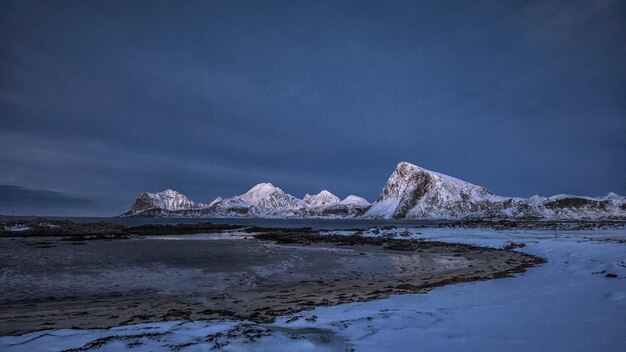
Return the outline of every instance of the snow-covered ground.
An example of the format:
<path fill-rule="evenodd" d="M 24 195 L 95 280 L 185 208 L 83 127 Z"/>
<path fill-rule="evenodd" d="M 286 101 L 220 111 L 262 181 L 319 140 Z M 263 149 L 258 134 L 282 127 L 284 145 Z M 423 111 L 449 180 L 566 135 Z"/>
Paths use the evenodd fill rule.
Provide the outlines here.
<path fill-rule="evenodd" d="M 12 232 L 21 232 L 30 230 L 30 227 L 29 227 L 22 225 L 17 225 L 13 226 L 6 226 L 4 227 L 5 231 Z"/>
<path fill-rule="evenodd" d="M 75 330 L 43 331 L 15 337 L 0 337 L 0 351 L 56 351 L 66 349 L 109 351 L 157 351 L 161 350 L 202 351 L 214 348 L 227 351 L 463 351 L 626 351 L 626 230 L 609 230 L 560 232 L 548 231 L 497 231 L 485 229 L 408 229 L 409 234 L 400 229 L 392 231 L 400 238 L 428 238 L 444 241 L 469 243 L 487 246 L 501 247 L 511 241 L 527 244 L 519 250 L 547 258 L 549 262 L 512 278 L 459 284 L 437 288 L 428 293 L 396 296 L 381 300 L 327 307 L 280 318 L 274 324 L 256 324 L 247 322 L 174 322 L 133 325 L 104 330 Z M 384 235 L 371 232 L 365 235 Z"/>

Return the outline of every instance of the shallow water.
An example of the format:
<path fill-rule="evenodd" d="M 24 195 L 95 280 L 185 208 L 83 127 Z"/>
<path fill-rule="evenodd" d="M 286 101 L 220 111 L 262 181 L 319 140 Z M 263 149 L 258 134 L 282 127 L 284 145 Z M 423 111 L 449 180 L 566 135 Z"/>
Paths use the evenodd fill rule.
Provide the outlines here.
<path fill-rule="evenodd" d="M 309 309 L 319 305 L 330 305 L 385 297 L 394 292 L 401 293 L 420 291 L 441 283 L 487 278 L 533 260 L 515 253 L 455 245 L 427 246 L 417 251 L 394 251 L 367 244 L 337 245 L 326 243 L 279 244 L 269 241 L 241 238 L 251 234 L 234 231 L 228 233 L 175 236 L 134 237 L 122 240 L 67 241 L 61 238 L 0 238 L 0 277 L 4 283 L 0 286 L 0 334 L 15 334 L 46 328 L 92 328 L 153 321 L 187 319 L 191 320 L 240 317 L 257 321 L 268 321 L 277 316 Z"/>
<path fill-rule="evenodd" d="M 359 228 L 391 226 L 404 227 L 427 226 L 435 226 L 446 221 L 420 220 L 389 220 L 367 219 L 270 219 L 248 218 L 132 218 L 110 217 L 46 217 L 46 218 L 58 220 L 65 219 L 78 223 L 88 223 L 101 221 L 105 221 L 128 226 L 135 226 L 147 224 L 190 224 L 208 222 L 216 224 L 228 224 L 250 226 L 291 228 L 310 227 L 314 229 L 342 229 Z M 0 216 L 0 221 L 23 220 L 28 220 L 36 218 L 36 216 Z"/>

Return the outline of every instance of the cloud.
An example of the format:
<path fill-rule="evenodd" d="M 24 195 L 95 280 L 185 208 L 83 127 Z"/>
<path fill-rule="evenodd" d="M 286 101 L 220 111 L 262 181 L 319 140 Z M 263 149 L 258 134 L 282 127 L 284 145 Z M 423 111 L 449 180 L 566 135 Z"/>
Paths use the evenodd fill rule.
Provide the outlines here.
<path fill-rule="evenodd" d="M 2 201 L 0 207 L 0 212 L 8 216 L 14 212 L 19 214 L 54 215 L 58 212 L 64 213 L 69 210 L 82 213 L 89 212 L 89 209 L 98 208 L 102 205 L 98 201 L 70 193 L 49 190 L 31 189 L 23 187 L 11 185 L 0 185 L 0 198 Z"/>
<path fill-rule="evenodd" d="M 0 184 L 22 187 L 18 198 L 4 205 L 1 212 L 80 211 L 99 209 L 101 215 L 120 214 L 140 192 L 173 188 L 200 202 L 242 193 L 258 182 L 271 182 L 297 196 L 327 188 L 342 197 L 354 193 L 373 200 L 398 161 L 408 161 L 479 184 L 503 195 L 524 196 L 569 192 L 593 195 L 626 191 L 624 92 L 626 57 L 623 10 L 626 2 L 540 1 L 462 3 L 398 1 L 391 3 L 318 1 L 252 6 L 247 2 L 201 2 L 185 6 L 169 1 L 156 6 L 141 2 L 79 3 L 0 1 L 0 28 L 10 39 L 0 50 Z"/>

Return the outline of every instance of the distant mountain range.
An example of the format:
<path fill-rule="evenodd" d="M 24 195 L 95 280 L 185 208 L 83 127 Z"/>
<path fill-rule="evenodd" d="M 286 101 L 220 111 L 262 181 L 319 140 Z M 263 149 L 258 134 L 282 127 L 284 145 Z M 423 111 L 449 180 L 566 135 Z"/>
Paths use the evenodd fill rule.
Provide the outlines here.
<path fill-rule="evenodd" d="M 170 189 L 157 193 L 142 193 L 128 211 L 121 215 L 125 217 L 135 216 L 146 217 L 244 217 L 267 218 L 323 218 L 327 217 L 340 218 L 361 216 L 371 205 L 368 201 L 361 197 L 351 195 L 342 200 L 325 189 L 316 195 L 305 195 L 303 199 L 299 199 L 268 183 L 260 183 L 244 194 L 224 199 L 220 197 L 208 204 L 196 203 L 192 201 L 184 195 Z"/>
<path fill-rule="evenodd" d="M 550 197 L 534 196 L 528 199 L 497 196 L 484 188 L 446 175 L 428 170 L 406 162 L 400 162 L 389 178 L 377 200 L 372 204 L 363 198 L 351 195 L 342 200 L 326 189 L 315 195 L 305 195 L 301 200 L 268 183 L 258 184 L 244 194 L 225 199 L 219 198 L 208 204 L 192 202 L 188 197 L 170 189 L 157 193 L 141 193 L 128 211 L 120 215 L 124 217 L 202 217 L 301 218 L 347 218 L 456 220 L 477 218 L 483 219 L 610 220 L 626 220 L 626 197 L 612 193 L 600 198 L 569 195 L 558 195 Z"/>

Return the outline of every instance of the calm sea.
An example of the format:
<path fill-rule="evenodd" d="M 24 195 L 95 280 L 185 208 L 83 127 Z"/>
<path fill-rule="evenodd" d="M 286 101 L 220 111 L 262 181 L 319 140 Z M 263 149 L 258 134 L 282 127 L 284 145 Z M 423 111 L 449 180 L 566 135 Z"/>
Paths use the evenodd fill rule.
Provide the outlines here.
<path fill-rule="evenodd" d="M 130 226 L 135 226 L 145 224 L 177 224 L 182 223 L 189 224 L 207 222 L 218 224 L 229 224 L 251 226 L 289 228 L 310 227 L 314 229 L 343 229 L 388 226 L 406 227 L 421 226 L 435 226 L 443 222 L 441 221 L 409 220 L 384 220 L 362 219 L 262 219 L 250 218 L 246 219 L 230 218 L 130 218 L 108 217 L 45 217 L 52 219 L 67 219 L 74 222 L 81 223 L 104 221 Z M 5 221 L 38 218 L 35 216 L 0 216 L 0 221 Z"/>

